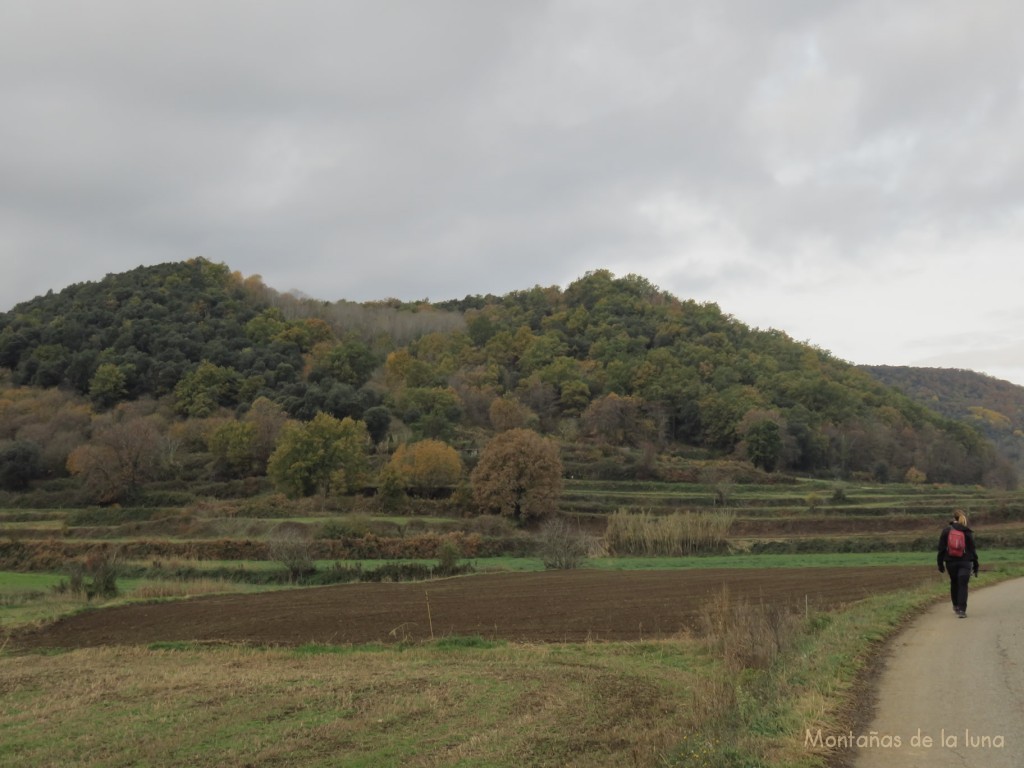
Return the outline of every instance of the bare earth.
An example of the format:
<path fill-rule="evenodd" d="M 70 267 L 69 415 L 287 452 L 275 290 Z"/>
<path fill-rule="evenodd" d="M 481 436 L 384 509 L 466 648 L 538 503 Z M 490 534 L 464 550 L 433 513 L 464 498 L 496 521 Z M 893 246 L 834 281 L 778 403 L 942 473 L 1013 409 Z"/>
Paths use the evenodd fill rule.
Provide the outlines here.
<path fill-rule="evenodd" d="M 124 606 L 83 613 L 12 639 L 17 649 L 66 648 L 176 641 L 221 642 L 281 645 L 413 641 L 457 635 L 531 642 L 566 642 L 650 639 L 671 636 L 694 625 L 702 607 L 727 585 L 732 599 L 744 597 L 797 607 L 828 608 L 881 592 L 913 586 L 934 576 L 931 568 L 923 567 L 879 567 L 625 571 L 590 570 L 486 574 L 415 583 L 353 584 L 246 595 L 211 596 L 183 601 Z"/>

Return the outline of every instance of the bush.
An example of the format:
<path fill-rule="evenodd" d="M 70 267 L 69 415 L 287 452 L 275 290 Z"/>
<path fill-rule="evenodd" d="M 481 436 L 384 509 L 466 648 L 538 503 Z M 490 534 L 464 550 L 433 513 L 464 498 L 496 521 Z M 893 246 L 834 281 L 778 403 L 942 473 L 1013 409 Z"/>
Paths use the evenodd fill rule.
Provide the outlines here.
<path fill-rule="evenodd" d="M 456 573 L 458 570 L 461 551 L 457 544 L 450 539 L 446 539 L 438 546 L 438 564 L 435 570 L 438 575 L 447 575 Z"/>
<path fill-rule="evenodd" d="M 308 535 L 303 525 L 296 523 L 283 523 L 275 529 L 269 543 L 269 552 L 272 559 L 283 564 L 289 574 L 289 578 L 292 583 L 297 583 L 306 576 L 316 571 L 310 551 L 310 544 Z"/>
<path fill-rule="evenodd" d="M 84 562 L 73 562 L 68 567 L 69 581 L 66 585 L 62 580 L 55 591 L 61 592 L 69 591 L 76 597 L 85 597 L 88 601 L 95 597 L 110 598 L 118 595 L 117 579 L 119 575 L 118 556 L 116 551 L 104 548 L 92 551 L 85 557 Z"/>
<path fill-rule="evenodd" d="M 562 518 L 557 517 L 547 520 L 541 527 L 539 537 L 539 554 L 546 569 L 576 569 L 583 563 L 590 549 L 591 539 L 577 527 L 573 527 Z"/>

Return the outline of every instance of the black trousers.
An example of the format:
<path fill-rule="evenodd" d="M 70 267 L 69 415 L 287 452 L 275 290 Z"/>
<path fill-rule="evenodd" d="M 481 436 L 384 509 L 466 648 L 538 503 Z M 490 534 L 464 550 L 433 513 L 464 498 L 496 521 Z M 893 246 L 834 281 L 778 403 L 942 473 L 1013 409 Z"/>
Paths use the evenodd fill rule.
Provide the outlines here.
<path fill-rule="evenodd" d="M 950 594 L 953 607 L 966 612 L 968 596 L 968 584 L 971 576 L 973 565 L 972 561 L 951 561 L 946 563 L 946 570 L 950 579 Z"/>

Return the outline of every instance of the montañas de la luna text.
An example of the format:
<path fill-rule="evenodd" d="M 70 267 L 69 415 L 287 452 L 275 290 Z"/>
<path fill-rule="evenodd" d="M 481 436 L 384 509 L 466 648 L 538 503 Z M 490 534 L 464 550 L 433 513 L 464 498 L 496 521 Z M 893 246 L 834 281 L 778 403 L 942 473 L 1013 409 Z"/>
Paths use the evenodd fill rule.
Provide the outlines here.
<path fill-rule="evenodd" d="M 948 732 L 943 728 L 937 737 L 924 732 L 920 729 L 908 739 L 900 735 L 870 731 L 865 734 L 855 734 L 852 730 L 844 734 L 825 734 L 822 729 L 813 730 L 805 728 L 804 745 L 809 748 L 844 749 L 848 748 L 867 749 L 896 749 L 906 746 L 917 748 L 944 748 L 1001 749 L 1005 748 L 1005 739 L 1004 735 L 982 734 L 965 729 L 962 734 L 958 732 Z"/>

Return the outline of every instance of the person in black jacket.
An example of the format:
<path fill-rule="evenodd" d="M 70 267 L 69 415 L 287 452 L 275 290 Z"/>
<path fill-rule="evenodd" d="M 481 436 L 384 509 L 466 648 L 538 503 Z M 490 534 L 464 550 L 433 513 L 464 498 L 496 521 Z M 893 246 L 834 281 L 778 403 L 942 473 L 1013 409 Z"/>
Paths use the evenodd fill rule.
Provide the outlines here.
<path fill-rule="evenodd" d="M 950 579 L 950 593 L 953 609 L 959 618 L 966 618 L 966 613 L 968 594 L 968 583 L 972 573 L 977 576 L 979 568 L 979 562 L 975 546 L 973 532 L 968 526 L 967 519 L 963 510 L 956 509 L 953 521 L 945 527 L 940 536 L 938 546 L 937 565 L 940 572 L 946 571 Z M 963 553 L 950 552 L 950 533 L 957 530 L 963 534 L 964 542 Z M 954 542 L 959 537 L 954 535 Z"/>

